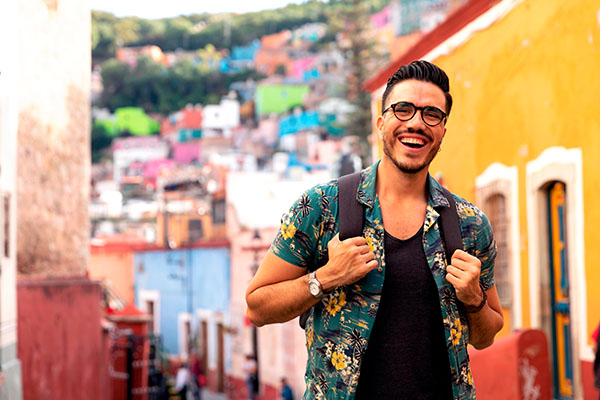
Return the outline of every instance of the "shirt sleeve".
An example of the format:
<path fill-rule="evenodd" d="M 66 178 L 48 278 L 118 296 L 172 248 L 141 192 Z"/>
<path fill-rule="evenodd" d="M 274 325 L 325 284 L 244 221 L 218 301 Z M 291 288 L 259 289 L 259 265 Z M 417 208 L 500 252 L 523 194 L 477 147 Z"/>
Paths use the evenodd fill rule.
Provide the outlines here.
<path fill-rule="evenodd" d="M 497 248 L 491 225 L 486 215 L 481 211 L 481 222 L 478 227 L 475 240 L 475 256 L 480 260 L 481 264 L 480 282 L 484 290 L 489 290 L 495 285 L 494 270 L 494 265 L 497 253 Z"/>
<path fill-rule="evenodd" d="M 314 261 L 317 250 L 318 241 L 320 234 L 319 222 L 321 214 L 321 202 L 322 192 L 317 186 L 303 193 L 287 212 L 282 216 L 280 229 L 275 239 L 270 248 L 273 253 L 282 259 L 294 265 L 306 268 L 309 268 Z"/>

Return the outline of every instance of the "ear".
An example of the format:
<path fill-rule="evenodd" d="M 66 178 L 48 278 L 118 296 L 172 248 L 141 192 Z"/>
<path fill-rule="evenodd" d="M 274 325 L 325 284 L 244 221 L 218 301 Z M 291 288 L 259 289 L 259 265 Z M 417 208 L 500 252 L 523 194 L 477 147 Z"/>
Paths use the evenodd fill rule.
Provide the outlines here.
<path fill-rule="evenodd" d="M 383 138 L 384 120 L 384 116 L 380 115 L 379 115 L 376 121 L 376 129 L 380 140 L 384 139 Z"/>

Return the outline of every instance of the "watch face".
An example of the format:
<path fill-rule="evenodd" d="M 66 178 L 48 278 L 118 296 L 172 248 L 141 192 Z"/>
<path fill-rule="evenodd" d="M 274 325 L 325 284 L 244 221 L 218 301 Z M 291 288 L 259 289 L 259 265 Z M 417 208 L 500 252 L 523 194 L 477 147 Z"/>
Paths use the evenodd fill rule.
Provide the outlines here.
<path fill-rule="evenodd" d="M 319 296 L 320 292 L 320 290 L 319 286 L 315 282 L 311 282 L 309 285 L 309 290 L 311 294 L 312 295 L 316 297 Z"/>

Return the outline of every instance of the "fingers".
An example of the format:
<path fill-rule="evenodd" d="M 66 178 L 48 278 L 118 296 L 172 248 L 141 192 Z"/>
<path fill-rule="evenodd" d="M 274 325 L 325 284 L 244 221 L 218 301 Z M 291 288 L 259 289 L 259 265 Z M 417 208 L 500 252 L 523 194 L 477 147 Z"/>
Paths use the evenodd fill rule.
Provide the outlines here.
<path fill-rule="evenodd" d="M 470 264 L 474 264 L 478 266 L 478 267 L 482 266 L 478 258 L 462 250 L 458 249 L 459 250 L 456 250 L 452 256 L 451 260 L 453 265 L 459 265 L 459 262 L 463 264 L 465 263 Z"/>

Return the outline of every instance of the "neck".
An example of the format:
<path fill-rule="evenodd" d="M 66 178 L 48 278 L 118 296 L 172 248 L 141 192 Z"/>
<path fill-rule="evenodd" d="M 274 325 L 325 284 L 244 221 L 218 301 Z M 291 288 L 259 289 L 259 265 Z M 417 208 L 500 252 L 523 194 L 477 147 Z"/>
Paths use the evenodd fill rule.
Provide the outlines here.
<path fill-rule="evenodd" d="M 423 170 L 416 173 L 406 173 L 398 169 L 395 164 L 384 156 L 378 167 L 377 173 L 376 190 L 379 197 L 398 200 L 427 200 L 427 192 L 426 188 L 428 172 L 428 168 L 424 168 Z"/>

